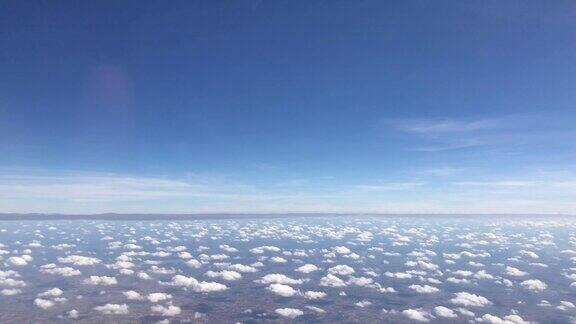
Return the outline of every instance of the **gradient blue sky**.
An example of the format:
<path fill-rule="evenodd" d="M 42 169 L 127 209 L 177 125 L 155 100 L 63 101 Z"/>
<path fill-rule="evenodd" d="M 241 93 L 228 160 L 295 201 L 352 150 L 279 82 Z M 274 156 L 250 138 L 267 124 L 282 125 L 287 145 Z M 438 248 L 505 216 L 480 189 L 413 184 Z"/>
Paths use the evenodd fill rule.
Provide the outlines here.
<path fill-rule="evenodd" d="M 463 1 L 3 1 L 0 5 L 0 212 L 52 212 L 75 213 L 120 212 L 284 212 L 288 211 L 347 212 L 523 212 L 574 213 L 576 202 L 576 1 Z"/>

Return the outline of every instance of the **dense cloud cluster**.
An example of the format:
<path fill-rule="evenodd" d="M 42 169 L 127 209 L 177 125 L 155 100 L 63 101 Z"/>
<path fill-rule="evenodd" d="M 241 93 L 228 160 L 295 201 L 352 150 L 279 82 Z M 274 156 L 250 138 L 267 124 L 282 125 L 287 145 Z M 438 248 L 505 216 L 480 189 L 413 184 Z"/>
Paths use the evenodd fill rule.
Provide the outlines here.
<path fill-rule="evenodd" d="M 326 217 L 308 218 L 296 217 L 283 219 L 203 220 L 175 221 L 62 221 L 40 222 L 29 221 L 0 223 L 0 321 L 45 322 L 67 319 L 83 319 L 89 322 L 138 321 L 150 315 L 166 323 L 173 321 L 242 322 L 309 320 L 315 322 L 466 322 L 518 324 L 532 322 L 568 322 L 576 320 L 576 308 L 572 298 L 576 291 L 576 223 L 568 218 L 523 220 L 389 217 Z"/>

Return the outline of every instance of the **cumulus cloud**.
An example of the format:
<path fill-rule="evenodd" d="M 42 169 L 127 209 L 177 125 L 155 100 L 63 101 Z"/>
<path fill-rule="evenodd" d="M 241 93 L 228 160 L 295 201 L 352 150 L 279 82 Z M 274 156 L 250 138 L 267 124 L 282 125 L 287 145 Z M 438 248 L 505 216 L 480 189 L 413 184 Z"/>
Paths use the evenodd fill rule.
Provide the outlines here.
<path fill-rule="evenodd" d="M 337 246 L 333 248 L 334 251 L 339 254 L 347 254 L 351 253 L 351 250 L 348 248 L 344 246 Z"/>
<path fill-rule="evenodd" d="M 521 282 L 520 285 L 524 288 L 532 291 L 539 292 L 544 290 L 547 288 L 547 284 L 539 280 L 535 279 L 529 279 L 531 280 L 526 280 Z"/>
<path fill-rule="evenodd" d="M 100 306 L 93 307 L 95 308 L 93 309 L 104 314 L 113 315 L 124 315 L 129 313 L 129 309 L 128 305 L 124 304 L 109 304 L 111 303 Z"/>
<path fill-rule="evenodd" d="M 303 280 L 299 279 L 294 279 L 287 276 L 283 274 L 268 274 L 264 276 L 260 279 L 260 283 L 266 284 L 277 283 L 290 285 L 301 284 L 303 283 Z"/>
<path fill-rule="evenodd" d="M 171 305 L 166 306 L 158 305 L 153 305 L 150 310 L 163 316 L 170 316 L 170 317 L 178 315 L 181 313 L 181 308 L 177 306 Z"/>
<path fill-rule="evenodd" d="M 240 264 L 231 264 L 233 265 L 229 265 L 228 268 L 229 270 L 236 271 L 242 273 L 248 273 L 257 272 L 258 270 L 258 269 L 252 266 Z"/>
<path fill-rule="evenodd" d="M 7 288 L 9 289 L 4 289 L 0 290 L 0 295 L 5 296 L 13 296 L 21 293 L 22 292 L 20 289 L 12 288 Z"/>
<path fill-rule="evenodd" d="M 525 276 L 529 273 L 520 270 L 514 267 L 508 266 L 505 269 L 505 273 L 510 276 L 520 277 L 521 276 Z"/>
<path fill-rule="evenodd" d="M 298 293 L 298 291 L 287 285 L 275 283 L 276 284 L 271 284 L 267 289 L 274 293 L 275 294 L 285 297 L 291 297 Z"/>
<path fill-rule="evenodd" d="M 172 295 L 166 293 L 158 292 L 156 293 L 152 293 L 148 294 L 147 298 L 150 302 L 154 303 L 158 303 L 156 302 L 167 300 L 172 298 Z"/>
<path fill-rule="evenodd" d="M 414 285 L 410 285 L 409 288 L 421 294 L 426 294 L 435 293 L 441 291 L 437 288 L 429 285 L 420 285 L 412 284 Z"/>
<path fill-rule="evenodd" d="M 450 302 L 457 305 L 483 307 L 491 304 L 491 302 L 486 298 L 482 296 L 477 295 L 466 292 L 460 292 L 455 294 L 455 297 L 450 300 Z"/>
<path fill-rule="evenodd" d="M 316 265 L 310 264 L 305 264 L 295 269 L 295 271 L 303 273 L 310 273 L 319 270 L 319 269 Z"/>
<path fill-rule="evenodd" d="M 216 278 L 218 277 L 228 281 L 232 281 L 241 279 L 242 275 L 238 272 L 230 270 L 223 270 L 218 272 L 212 271 L 207 271 L 205 275 L 212 278 Z"/>
<path fill-rule="evenodd" d="M 105 276 L 91 276 L 83 281 L 85 284 L 94 285 L 105 285 L 103 286 L 116 285 L 117 283 L 117 279 L 113 277 Z"/>
<path fill-rule="evenodd" d="M 315 299 L 321 299 L 327 296 L 328 295 L 324 292 L 314 291 L 307 291 L 304 293 L 304 297 L 308 299 L 314 300 Z"/>
<path fill-rule="evenodd" d="M 13 256 L 7 259 L 8 264 L 12 265 L 13 266 L 25 266 L 28 264 L 27 257 L 26 259 L 23 255 L 22 257 L 17 256 Z"/>
<path fill-rule="evenodd" d="M 431 314 L 421 309 L 407 309 L 402 311 L 402 314 L 406 317 L 414 321 L 423 322 L 429 322 L 430 318 L 431 318 Z"/>
<path fill-rule="evenodd" d="M 304 314 L 301 310 L 293 308 L 278 308 L 280 309 L 276 309 L 275 312 L 276 313 L 284 317 L 287 317 L 293 319 Z"/>
<path fill-rule="evenodd" d="M 79 266 L 88 266 L 98 264 L 102 261 L 101 260 L 97 258 L 78 255 L 68 255 L 70 256 L 62 257 L 58 258 L 58 261 L 62 263 L 71 264 Z"/>
<path fill-rule="evenodd" d="M 188 277 L 181 275 L 175 275 L 172 279 L 171 284 L 177 286 L 181 286 L 190 288 L 196 292 L 208 293 L 213 292 L 221 292 L 229 288 L 225 285 L 214 282 L 206 282 L 204 281 L 200 282 L 192 277 Z"/>
<path fill-rule="evenodd" d="M 442 306 L 437 306 L 434 308 L 434 312 L 437 316 L 447 318 L 455 318 L 458 316 L 452 309 Z"/>
<path fill-rule="evenodd" d="M 44 273 L 66 277 L 77 276 L 82 274 L 79 270 L 69 267 L 58 267 L 57 268 L 55 264 L 46 264 L 48 265 L 41 266 L 41 267 L 40 271 Z"/>
<path fill-rule="evenodd" d="M 40 293 L 36 296 L 41 297 L 57 297 L 62 295 L 63 293 L 63 291 L 61 289 L 57 288 L 53 288 L 41 293 Z"/>
<path fill-rule="evenodd" d="M 329 274 L 326 276 L 321 278 L 320 280 L 320 284 L 321 286 L 334 287 L 342 287 L 346 286 L 346 284 L 343 280 L 336 276 L 331 274 Z"/>
<path fill-rule="evenodd" d="M 505 316 L 504 318 L 501 318 L 497 316 L 489 314 L 484 314 L 479 320 L 479 322 L 483 323 L 496 324 L 529 324 L 529 322 L 525 321 L 518 315 L 514 314 Z"/>
<path fill-rule="evenodd" d="M 338 265 L 328 269 L 328 273 L 334 275 L 342 275 L 340 276 L 350 275 L 354 273 L 355 271 L 353 268 L 347 265 Z"/>
<path fill-rule="evenodd" d="M 42 309 L 47 309 L 52 307 L 56 304 L 53 301 L 45 299 L 40 298 L 36 298 L 34 301 L 34 305 Z"/>
<path fill-rule="evenodd" d="M 123 294 L 127 299 L 132 300 L 139 300 L 143 299 L 142 295 L 139 293 L 133 290 L 129 290 L 131 291 L 127 291 L 123 292 Z"/>

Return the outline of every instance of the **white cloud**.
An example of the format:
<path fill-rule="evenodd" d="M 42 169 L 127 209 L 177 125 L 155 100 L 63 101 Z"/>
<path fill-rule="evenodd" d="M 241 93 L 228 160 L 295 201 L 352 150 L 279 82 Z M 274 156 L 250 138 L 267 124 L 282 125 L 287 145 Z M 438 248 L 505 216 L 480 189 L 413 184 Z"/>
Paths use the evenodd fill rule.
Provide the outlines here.
<path fill-rule="evenodd" d="M 346 286 L 346 284 L 343 280 L 336 276 L 331 274 L 329 274 L 326 276 L 321 278 L 320 283 L 321 286 L 336 287 L 342 287 Z"/>
<path fill-rule="evenodd" d="M 10 288 L 8 289 L 4 289 L 0 290 L 0 295 L 5 296 L 11 296 L 16 295 L 22 292 L 20 289 Z"/>
<path fill-rule="evenodd" d="M 547 284 L 539 280 L 535 279 L 530 279 L 532 280 L 526 280 L 520 283 L 521 286 L 526 289 L 537 292 L 545 290 L 547 288 Z"/>
<path fill-rule="evenodd" d="M 304 314 L 301 310 L 292 308 L 280 308 L 275 310 L 276 313 L 284 317 L 287 317 L 293 319 Z"/>
<path fill-rule="evenodd" d="M 156 313 L 158 313 L 163 316 L 175 316 L 180 314 L 181 312 L 181 308 L 177 306 L 171 305 L 166 306 L 158 305 L 153 305 L 152 307 L 151 305 L 151 310 Z"/>
<path fill-rule="evenodd" d="M 124 304 L 109 304 L 111 303 L 101 306 L 97 306 L 93 309 L 104 314 L 115 315 L 122 315 L 127 314 L 129 313 L 129 309 L 128 305 Z"/>
<path fill-rule="evenodd" d="M 85 284 L 96 285 L 102 285 L 106 286 L 110 285 L 114 285 L 118 284 L 116 278 L 107 276 L 91 276 L 83 281 Z"/>
<path fill-rule="evenodd" d="M 283 258 L 278 256 L 273 256 L 275 257 L 270 258 L 270 261 L 274 263 L 286 263 L 287 261 L 287 260 Z"/>
<path fill-rule="evenodd" d="M 101 260 L 97 258 L 78 255 L 69 255 L 69 256 L 58 258 L 58 261 L 62 263 L 70 263 L 79 266 L 86 266 L 98 264 L 102 261 Z"/>
<path fill-rule="evenodd" d="M 460 293 L 455 293 L 456 296 L 450 300 L 450 302 L 457 305 L 482 307 L 488 305 L 492 304 L 491 303 L 488 299 L 482 296 L 477 295 L 466 292 L 458 292 Z"/>
<path fill-rule="evenodd" d="M 268 274 L 264 276 L 263 276 L 260 281 L 261 283 L 266 284 L 277 283 L 290 285 L 299 284 L 303 283 L 303 280 L 299 279 L 294 279 L 287 276 L 283 274 Z"/>
<path fill-rule="evenodd" d="M 172 298 L 172 295 L 166 293 L 158 292 L 156 293 L 152 293 L 148 294 L 147 298 L 150 302 L 154 303 L 158 303 L 156 302 L 167 300 Z"/>
<path fill-rule="evenodd" d="M 342 275 L 340 276 L 350 275 L 356 272 L 355 271 L 352 267 L 351 267 L 347 265 L 338 265 L 328 269 L 328 273 L 335 275 Z"/>
<path fill-rule="evenodd" d="M 131 291 L 127 291 L 123 292 L 123 295 L 127 297 L 127 299 L 132 300 L 139 300 L 143 299 L 142 295 L 139 293 L 133 290 L 129 290 Z"/>
<path fill-rule="evenodd" d="M 40 298 L 36 298 L 34 301 L 34 305 L 35 305 L 40 308 L 45 309 L 47 309 L 52 307 L 56 304 L 53 301 L 45 299 Z"/>
<path fill-rule="evenodd" d="M 348 248 L 344 246 L 337 246 L 333 248 L 336 253 L 341 254 L 347 254 L 351 253 L 351 250 Z"/>
<path fill-rule="evenodd" d="M 503 318 L 501 318 L 497 316 L 489 314 L 484 314 L 479 320 L 479 322 L 483 323 L 496 324 L 529 324 L 530 322 L 525 321 L 518 315 L 513 314 L 511 315 L 506 316 Z"/>
<path fill-rule="evenodd" d="M 233 265 L 229 265 L 228 268 L 230 270 L 239 272 L 244 273 L 249 273 L 256 272 L 259 270 L 256 268 L 248 265 L 238 264 L 231 264 Z"/>
<path fill-rule="evenodd" d="M 431 315 L 431 314 L 421 309 L 407 309 L 402 311 L 402 314 L 408 318 L 414 321 L 423 322 L 429 322 Z"/>
<path fill-rule="evenodd" d="M 26 266 L 28 263 L 24 257 L 13 256 L 9 258 L 8 257 L 7 261 L 10 265 L 17 266 Z"/>
<path fill-rule="evenodd" d="M 328 295 L 324 292 L 314 291 L 307 291 L 303 294 L 305 298 L 314 300 L 315 299 L 321 299 L 327 296 Z"/>
<path fill-rule="evenodd" d="M 63 291 L 61 289 L 57 288 L 53 288 L 41 293 L 40 293 L 36 296 L 41 297 L 57 297 L 62 295 L 63 293 Z"/>
<path fill-rule="evenodd" d="M 187 277 L 182 275 L 175 275 L 172 279 L 171 284 L 176 286 L 180 286 L 192 288 L 196 292 L 201 292 L 205 293 L 225 291 L 229 288 L 225 285 L 214 282 L 199 282 L 195 278 L 191 277 Z"/>
<path fill-rule="evenodd" d="M 435 293 L 441 291 L 437 288 L 432 286 L 426 285 L 420 285 L 413 284 L 408 287 L 418 293 L 423 294 Z"/>
<path fill-rule="evenodd" d="M 525 276 L 529 273 L 520 270 L 514 267 L 508 266 L 505 269 L 505 273 L 510 276 L 520 277 L 521 276 Z"/>
<path fill-rule="evenodd" d="M 276 284 L 278 283 L 274 284 L 271 284 L 267 289 L 274 293 L 275 294 L 285 297 L 291 297 L 298 293 L 298 291 L 294 289 L 290 286 L 282 284 Z"/>
<path fill-rule="evenodd" d="M 238 280 L 242 278 L 242 276 L 239 272 L 228 270 L 217 271 L 219 272 L 212 271 L 208 271 L 205 275 L 212 278 L 216 278 L 219 277 L 225 280 L 230 281 Z"/>
<path fill-rule="evenodd" d="M 68 277 L 81 275 L 81 273 L 79 270 L 69 267 L 58 267 L 57 268 L 55 264 L 46 264 L 48 265 L 41 266 L 41 267 L 40 271 L 48 274 L 59 275 L 64 277 Z"/>
<path fill-rule="evenodd" d="M 434 308 L 434 312 L 437 316 L 447 318 L 455 318 L 458 316 L 457 315 L 452 309 L 442 306 L 437 306 Z"/>

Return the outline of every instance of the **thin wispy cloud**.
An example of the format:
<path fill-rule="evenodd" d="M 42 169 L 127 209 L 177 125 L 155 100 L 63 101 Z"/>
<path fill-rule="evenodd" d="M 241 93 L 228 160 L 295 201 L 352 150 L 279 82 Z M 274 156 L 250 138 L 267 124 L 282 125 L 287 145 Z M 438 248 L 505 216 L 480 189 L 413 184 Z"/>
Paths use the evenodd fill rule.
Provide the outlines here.
<path fill-rule="evenodd" d="M 445 119 L 436 120 L 432 120 L 407 120 L 394 122 L 393 126 L 399 130 L 404 132 L 428 135 L 435 135 L 451 133 L 463 133 L 487 130 L 494 129 L 503 126 L 503 120 L 495 119 L 465 120 Z"/>

